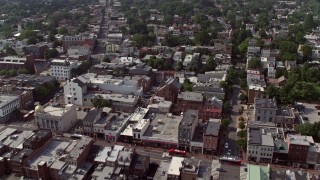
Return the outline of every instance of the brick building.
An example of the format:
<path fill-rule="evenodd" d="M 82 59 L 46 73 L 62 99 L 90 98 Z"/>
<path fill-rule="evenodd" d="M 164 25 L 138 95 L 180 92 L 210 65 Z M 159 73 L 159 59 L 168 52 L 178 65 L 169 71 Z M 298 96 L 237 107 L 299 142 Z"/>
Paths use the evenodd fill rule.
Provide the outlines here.
<path fill-rule="evenodd" d="M 219 139 L 220 127 L 220 119 L 210 119 L 207 123 L 204 134 L 203 135 L 203 142 L 204 153 L 207 154 L 213 154 L 217 151 Z"/>
<path fill-rule="evenodd" d="M 156 93 L 157 96 L 163 97 L 168 101 L 176 102 L 176 97 L 177 99 L 178 93 L 179 93 L 182 86 L 177 79 L 170 77 L 163 85 L 159 87 Z"/>
<path fill-rule="evenodd" d="M 9 56 L 1 58 L 0 59 L 0 69 L 6 70 L 10 70 L 12 69 L 16 71 L 25 69 L 30 73 L 34 73 L 35 71 L 34 65 L 34 61 L 35 59 L 33 55 L 28 55 L 25 57 L 21 57 Z"/>
<path fill-rule="evenodd" d="M 175 107 L 174 112 L 175 114 L 179 114 L 186 111 L 188 109 L 198 110 L 199 112 L 199 117 L 202 121 L 206 121 L 210 118 L 214 118 L 218 119 L 221 118 L 222 108 L 222 106 L 218 105 L 220 106 L 215 105 L 215 102 L 210 102 L 205 100 L 202 93 L 192 92 L 182 92 L 178 94 L 177 103 Z"/>
<path fill-rule="evenodd" d="M 314 144 L 313 138 L 310 136 L 306 136 L 290 135 L 291 134 L 287 135 L 287 140 L 289 148 L 288 151 L 288 162 L 294 164 L 299 163 L 301 164 L 306 163 L 308 155 L 308 151 L 310 146 L 310 143 Z"/>

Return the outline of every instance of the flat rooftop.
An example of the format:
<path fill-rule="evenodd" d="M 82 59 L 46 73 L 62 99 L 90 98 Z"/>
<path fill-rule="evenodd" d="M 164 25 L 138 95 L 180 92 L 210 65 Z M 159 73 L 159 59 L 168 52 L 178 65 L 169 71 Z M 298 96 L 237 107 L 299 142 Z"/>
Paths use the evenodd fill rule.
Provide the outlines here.
<path fill-rule="evenodd" d="M 120 152 L 121 151 L 124 149 L 124 146 L 116 145 L 115 144 L 110 154 L 107 159 L 108 162 L 116 162 L 117 159 Z"/>
<path fill-rule="evenodd" d="M 182 163 L 184 159 L 185 158 L 179 157 L 172 157 L 172 160 L 168 169 L 168 173 L 169 175 L 173 175 L 180 176 L 180 168 L 182 167 Z"/>
<path fill-rule="evenodd" d="M 192 92 L 180 92 L 182 93 L 178 94 L 178 99 L 182 99 L 186 101 L 192 101 L 203 102 L 203 97 L 202 93 Z"/>
<path fill-rule="evenodd" d="M 76 145 L 69 154 L 69 156 L 71 159 L 75 159 L 75 160 L 79 157 L 80 153 L 81 155 L 86 146 L 92 142 L 92 138 L 87 136 L 82 136 L 82 137 L 78 142 Z"/>
<path fill-rule="evenodd" d="M 115 170 L 115 167 L 106 166 L 102 167 L 104 166 L 98 166 L 95 170 L 92 175 L 92 178 L 93 176 L 95 180 L 103 180 L 110 179 Z"/>
<path fill-rule="evenodd" d="M 92 99 L 97 96 L 99 95 L 103 97 L 103 99 L 108 99 L 114 102 L 116 102 L 131 103 L 129 104 L 136 102 L 138 99 L 138 97 L 133 95 L 115 94 L 117 93 L 108 94 L 96 93 L 92 93 L 85 95 L 84 98 L 90 99 L 88 98 Z"/>
<path fill-rule="evenodd" d="M 100 163 L 105 163 L 107 158 L 108 158 L 108 154 L 112 151 L 111 147 L 107 147 L 109 146 L 105 147 L 98 153 L 99 154 L 95 157 L 94 161 Z"/>
<path fill-rule="evenodd" d="M 135 111 L 133 115 L 131 116 L 130 121 L 138 122 L 139 121 L 144 118 L 145 118 L 145 117 L 147 114 L 149 110 L 148 108 L 144 108 L 138 107 Z"/>
<path fill-rule="evenodd" d="M 119 131 L 123 125 L 124 126 L 126 124 L 130 117 L 130 114 L 128 113 L 122 113 L 119 117 L 114 119 L 110 121 L 106 128 L 107 131 Z"/>
<path fill-rule="evenodd" d="M 13 102 L 18 99 L 20 98 L 17 96 L 0 95 L 0 109 L 2 108 L 8 104 Z"/>
<path fill-rule="evenodd" d="M 148 140 L 153 141 L 159 141 L 164 142 L 168 141 L 173 142 L 178 142 L 178 133 L 179 125 L 182 120 L 182 116 L 177 116 L 173 115 L 170 113 L 166 114 L 157 114 L 146 131 L 143 136 L 146 136 Z"/>
<path fill-rule="evenodd" d="M 62 116 L 68 111 L 67 109 L 63 107 L 58 107 L 48 106 L 44 108 L 44 112 L 47 114 L 49 114 L 49 115 L 58 117 Z"/>
<path fill-rule="evenodd" d="M 145 127 L 150 120 L 148 119 L 141 119 L 134 127 L 134 129 L 141 130 Z"/>
<path fill-rule="evenodd" d="M 161 162 L 154 176 L 153 180 L 167 180 L 167 175 L 168 171 L 171 161 L 161 161 Z"/>
<path fill-rule="evenodd" d="M 44 149 L 44 150 L 32 159 L 30 161 L 29 166 L 30 164 L 30 169 L 37 170 L 38 167 L 36 166 L 42 161 L 47 162 L 48 166 L 50 166 L 58 159 L 59 155 L 58 156 L 60 150 L 63 150 L 71 143 L 69 142 L 57 140 L 52 140 Z"/>
<path fill-rule="evenodd" d="M 2 142 L 8 137 L 12 134 L 16 132 L 17 130 L 18 129 L 11 128 L 7 128 L 1 132 L 0 133 L 0 142 Z"/>

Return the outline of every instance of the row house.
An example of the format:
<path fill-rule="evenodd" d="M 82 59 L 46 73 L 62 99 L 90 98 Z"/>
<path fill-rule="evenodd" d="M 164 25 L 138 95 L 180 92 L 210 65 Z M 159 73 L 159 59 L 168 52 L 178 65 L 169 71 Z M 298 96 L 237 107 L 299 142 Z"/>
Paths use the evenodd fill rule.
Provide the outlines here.
<path fill-rule="evenodd" d="M 202 121 L 206 121 L 210 118 L 221 118 L 222 109 L 221 108 L 216 106 L 212 103 L 206 101 L 203 96 L 202 93 L 190 92 L 182 92 L 178 94 L 177 103 L 175 107 L 174 112 L 177 114 L 184 112 L 189 109 L 198 110 L 199 112 L 199 117 Z"/>

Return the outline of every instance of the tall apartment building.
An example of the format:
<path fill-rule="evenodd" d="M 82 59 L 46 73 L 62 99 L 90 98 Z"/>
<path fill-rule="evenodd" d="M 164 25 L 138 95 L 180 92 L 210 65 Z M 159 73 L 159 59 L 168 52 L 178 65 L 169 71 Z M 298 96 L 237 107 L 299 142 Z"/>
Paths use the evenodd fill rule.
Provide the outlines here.
<path fill-rule="evenodd" d="M 51 61 L 51 70 L 50 68 L 51 76 L 57 77 L 55 78 L 60 81 L 65 81 L 71 78 L 71 70 L 77 68 L 78 65 L 77 62 L 72 62 L 68 60 L 65 60 L 55 59 Z"/>
<path fill-rule="evenodd" d="M 74 78 L 72 79 L 67 81 L 67 82 L 64 87 L 64 95 L 65 103 L 68 104 L 74 104 L 78 105 L 83 106 L 83 97 L 87 92 L 87 87 L 85 83 L 76 78 Z"/>
<path fill-rule="evenodd" d="M 194 134 L 196 127 L 198 124 L 198 111 L 196 110 L 188 110 L 184 112 L 183 117 L 180 123 L 178 133 L 178 146 L 181 150 L 182 149 L 189 151 L 190 149 L 190 143 Z"/>

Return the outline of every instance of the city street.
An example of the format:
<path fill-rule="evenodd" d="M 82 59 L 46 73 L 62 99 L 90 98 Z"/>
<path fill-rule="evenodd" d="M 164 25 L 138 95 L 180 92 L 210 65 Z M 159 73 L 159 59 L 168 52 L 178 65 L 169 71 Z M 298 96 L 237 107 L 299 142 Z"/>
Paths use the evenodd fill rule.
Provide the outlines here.
<path fill-rule="evenodd" d="M 229 133 L 227 143 L 228 141 L 228 149 L 232 150 L 231 151 L 231 155 L 234 156 L 239 156 L 239 150 L 236 140 L 237 142 L 237 129 L 238 123 L 237 125 L 237 120 L 239 116 L 239 110 L 241 107 L 239 99 L 240 89 L 239 82 L 238 78 L 235 83 L 235 85 L 233 85 L 233 92 L 231 102 L 232 106 L 231 119 L 231 123 L 229 127 Z"/>

